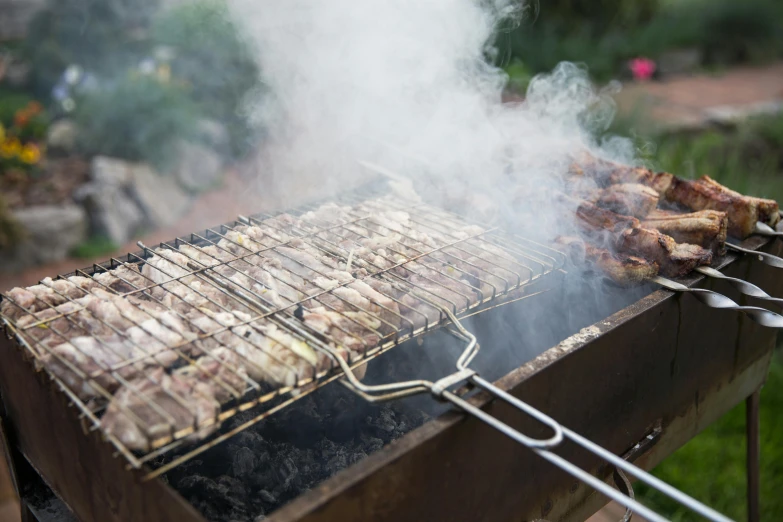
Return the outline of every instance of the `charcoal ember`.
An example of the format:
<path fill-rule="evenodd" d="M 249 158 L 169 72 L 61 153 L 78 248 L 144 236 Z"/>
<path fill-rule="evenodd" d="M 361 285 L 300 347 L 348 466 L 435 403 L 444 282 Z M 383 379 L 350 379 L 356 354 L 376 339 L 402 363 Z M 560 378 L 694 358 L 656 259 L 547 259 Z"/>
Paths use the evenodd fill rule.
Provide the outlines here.
<path fill-rule="evenodd" d="M 170 483 L 209 520 L 215 522 L 253 522 L 264 520 L 267 515 L 344 469 L 358 462 L 427 420 L 429 415 L 415 407 L 400 402 L 381 405 L 370 404 L 340 387 L 326 387 L 220 444 L 199 456 L 199 460 L 189 462 L 170 471 L 166 476 Z M 231 429 L 253 419 L 256 412 L 241 412 L 226 422 L 226 428 Z"/>
<path fill-rule="evenodd" d="M 242 477 L 250 475 L 255 468 L 257 463 L 256 454 L 250 449 L 246 447 L 241 447 L 234 455 L 232 466 L 233 474 L 238 477 Z"/>

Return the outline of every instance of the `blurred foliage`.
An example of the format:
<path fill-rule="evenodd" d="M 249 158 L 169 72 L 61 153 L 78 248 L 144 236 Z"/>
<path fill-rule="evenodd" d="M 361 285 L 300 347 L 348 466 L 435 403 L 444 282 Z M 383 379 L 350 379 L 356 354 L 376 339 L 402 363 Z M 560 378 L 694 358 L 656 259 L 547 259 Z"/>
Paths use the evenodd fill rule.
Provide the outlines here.
<path fill-rule="evenodd" d="M 196 120 L 205 117 L 218 121 L 228 129 L 233 156 L 240 155 L 252 144 L 253 135 L 242 111 L 242 103 L 247 93 L 258 85 L 259 72 L 250 49 L 231 20 L 224 0 L 200 0 L 161 10 L 159 0 L 50 0 L 48 6 L 33 19 L 23 51 L 32 66 L 31 85 L 33 92 L 48 96 L 63 86 L 63 73 L 70 66 L 77 65 L 89 77 L 90 87 L 74 86 L 64 95 L 78 103 L 76 119 L 84 128 L 83 152 L 109 154 L 128 159 L 151 161 L 159 165 L 170 159 L 172 140 L 181 137 Z M 159 81 L 133 80 L 127 85 L 119 85 L 144 67 L 155 67 Z"/>
<path fill-rule="evenodd" d="M 207 115 L 225 124 L 231 137 L 234 153 L 242 155 L 249 143 L 250 129 L 244 114 L 242 105 L 247 94 L 258 86 L 260 71 L 250 48 L 233 22 L 223 0 L 202 0 L 197 2 L 184 4 L 169 11 L 156 21 L 153 28 L 154 39 L 158 43 L 172 47 L 175 51 L 175 59 L 172 64 L 172 71 L 175 77 L 186 82 L 188 91 L 193 99 Z"/>
<path fill-rule="evenodd" d="M 109 238 L 102 236 L 95 236 L 76 246 L 70 253 L 71 256 L 80 259 L 92 259 L 108 255 L 116 252 L 119 247 Z"/>
<path fill-rule="evenodd" d="M 25 230 L 13 217 L 7 204 L 0 193 L 0 252 L 5 249 L 9 249 L 19 243 L 25 237 Z"/>
<path fill-rule="evenodd" d="M 668 51 L 689 48 L 700 50 L 704 66 L 711 67 L 768 60 L 783 56 L 783 3 L 778 0 L 708 0 L 646 1 L 616 0 L 591 2 L 587 0 L 557 0 L 552 2 L 539 2 L 540 10 L 529 10 L 527 18 L 516 27 L 500 31 L 497 40 L 499 65 L 504 66 L 518 62 L 524 63 L 526 71 L 537 73 L 551 70 L 560 61 L 584 62 L 597 80 L 604 81 L 627 74 L 627 60 L 639 56 L 656 59 Z M 515 69 L 506 69 L 510 76 L 514 77 Z"/>
<path fill-rule="evenodd" d="M 24 93 L 4 89 L 0 91 L 0 176 L 12 174 L 24 175 L 34 171 L 41 160 L 43 145 L 47 132 L 49 120 L 42 105 Z"/>
<path fill-rule="evenodd" d="M 158 6 L 159 0 L 50 0 L 46 8 L 37 14 L 30 24 L 24 52 L 32 65 L 32 86 L 36 94 L 40 96 L 49 94 L 67 66 L 76 64 L 102 75 L 111 76 L 119 73 L 137 60 L 147 47 L 146 33 Z"/>
<path fill-rule="evenodd" d="M 617 135 L 631 135 L 642 158 L 656 169 L 669 171 L 686 178 L 694 178 L 706 174 L 737 191 L 753 195 L 767 197 L 783 202 L 783 115 L 768 115 L 749 119 L 735 126 L 718 127 L 694 133 L 675 133 L 658 135 L 641 129 L 630 121 L 617 122 L 609 133 Z"/>
<path fill-rule="evenodd" d="M 74 116 L 80 130 L 79 145 L 82 151 L 90 155 L 106 155 L 133 161 L 148 161 L 164 171 L 175 158 L 177 140 L 194 137 L 195 116 L 197 112 L 192 101 L 175 85 L 162 83 L 153 77 L 132 76 L 110 88 L 92 93 L 79 102 Z"/>
<path fill-rule="evenodd" d="M 745 431 L 745 404 L 740 404 L 660 464 L 654 471 L 655 475 L 735 520 L 746 520 L 745 457 L 746 446 Z M 760 435 L 761 449 L 761 515 L 763 520 L 783 520 L 783 499 L 779 492 L 783 470 L 783 418 L 780 414 L 783 409 L 783 354 L 778 350 L 775 355 L 767 381 L 761 393 L 760 409 L 761 427 Z M 638 498 L 675 522 L 703 520 L 685 508 L 639 483 L 635 488 Z"/>

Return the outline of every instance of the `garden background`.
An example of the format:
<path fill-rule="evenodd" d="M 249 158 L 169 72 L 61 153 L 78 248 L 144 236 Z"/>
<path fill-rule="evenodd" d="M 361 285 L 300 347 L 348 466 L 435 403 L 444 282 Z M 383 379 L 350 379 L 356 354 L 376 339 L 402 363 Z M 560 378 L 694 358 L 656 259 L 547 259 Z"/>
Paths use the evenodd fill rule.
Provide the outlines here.
<path fill-rule="evenodd" d="M 242 110 L 250 94 L 263 93 L 259 70 L 239 31 L 229 22 L 221 0 L 127 0 L 123 2 L 80 0 L 0 0 L 0 291 L 17 284 L 31 284 L 46 275 L 122 252 L 139 237 L 168 237 L 229 219 L 211 212 L 241 192 L 243 163 L 264 137 Z M 632 136 L 642 157 L 653 167 L 690 176 L 706 173 L 738 191 L 783 200 L 783 2 L 776 0 L 541 0 L 529 4 L 523 22 L 500 30 L 493 60 L 509 74 L 508 99 L 521 99 L 531 78 L 567 60 L 585 65 L 598 87 L 619 79 L 626 87 L 618 97 L 619 114 L 608 133 Z M 655 474 L 735 519 L 745 519 L 744 412 L 740 405 L 658 467 Z M 762 512 L 765 520 L 783 520 L 783 448 L 783 356 L 777 352 L 762 398 Z M 684 120 L 680 110 L 666 112 L 668 102 L 693 93 L 701 85 L 715 86 L 715 105 Z M 674 520 L 692 520 L 691 515 L 642 487 L 639 495 Z M 746 86 L 751 95 L 740 104 L 730 105 L 732 97 Z M 772 86 L 754 98 L 760 76 Z M 185 221 L 189 230 L 176 228 Z"/>

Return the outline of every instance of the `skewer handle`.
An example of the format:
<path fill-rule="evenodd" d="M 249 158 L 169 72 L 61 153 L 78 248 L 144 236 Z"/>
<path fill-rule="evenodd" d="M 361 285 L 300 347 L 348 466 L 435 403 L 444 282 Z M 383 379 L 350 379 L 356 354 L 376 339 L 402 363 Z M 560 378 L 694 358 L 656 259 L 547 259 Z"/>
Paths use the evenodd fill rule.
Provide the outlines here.
<path fill-rule="evenodd" d="M 745 306 L 741 306 L 729 298 L 719 293 L 709 290 L 698 288 L 692 288 L 662 277 L 656 276 L 650 280 L 672 291 L 684 293 L 690 293 L 707 306 L 718 309 L 724 309 L 737 311 L 745 313 L 750 319 L 764 326 L 774 328 L 783 328 L 783 316 L 760 307 Z"/>
<path fill-rule="evenodd" d="M 726 243 L 727 248 L 732 250 L 750 255 L 755 256 L 761 261 L 768 265 L 778 268 L 783 268 L 783 258 L 765 252 L 750 250 L 730 243 Z"/>
<path fill-rule="evenodd" d="M 696 271 L 706 276 L 723 280 L 729 283 L 743 294 L 783 306 L 783 299 L 773 297 L 768 294 L 759 287 L 741 279 L 730 277 L 725 275 L 719 271 L 708 267 L 697 267 Z"/>

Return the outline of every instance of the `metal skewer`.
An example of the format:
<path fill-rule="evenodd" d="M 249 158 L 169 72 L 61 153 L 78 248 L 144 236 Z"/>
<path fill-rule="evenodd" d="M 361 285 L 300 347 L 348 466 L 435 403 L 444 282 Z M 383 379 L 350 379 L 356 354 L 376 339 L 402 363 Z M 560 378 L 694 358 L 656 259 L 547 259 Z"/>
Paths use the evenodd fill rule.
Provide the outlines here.
<path fill-rule="evenodd" d="M 713 291 L 699 288 L 691 288 L 674 281 L 658 276 L 651 279 L 651 281 L 655 282 L 668 289 L 677 292 L 686 292 L 692 294 L 703 303 L 713 308 L 733 310 L 743 312 L 752 320 L 764 326 L 775 328 L 783 328 L 783 316 L 760 307 L 745 306 L 741 306 L 729 298 L 723 295 Z"/>
<path fill-rule="evenodd" d="M 783 232 L 779 232 L 774 229 L 768 225 L 764 223 L 760 222 L 756 222 L 754 229 L 754 233 L 761 235 L 772 237 L 783 237 Z"/>
<path fill-rule="evenodd" d="M 726 247 L 732 250 L 750 255 L 755 256 L 762 262 L 768 265 L 778 268 L 783 268 L 783 258 L 764 252 L 747 249 L 731 243 L 726 242 Z"/>
<path fill-rule="evenodd" d="M 727 276 L 715 269 L 707 267 L 699 267 L 694 270 L 706 276 L 726 281 L 739 290 L 741 293 L 783 306 L 783 298 L 776 298 L 771 296 L 757 286 L 750 283 L 744 280 Z"/>

